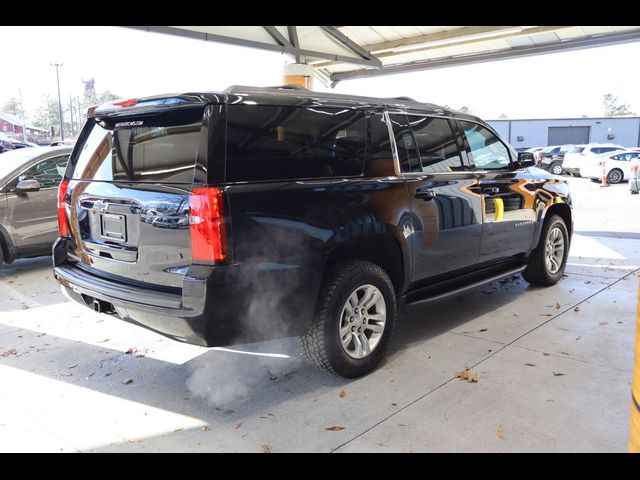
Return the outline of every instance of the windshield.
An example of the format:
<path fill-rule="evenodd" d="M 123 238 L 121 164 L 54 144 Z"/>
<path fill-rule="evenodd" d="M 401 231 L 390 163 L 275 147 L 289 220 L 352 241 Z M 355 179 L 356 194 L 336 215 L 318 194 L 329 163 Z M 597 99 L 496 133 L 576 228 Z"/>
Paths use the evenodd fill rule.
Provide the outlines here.
<path fill-rule="evenodd" d="M 23 165 L 27 163 L 32 159 L 43 153 L 40 148 L 33 147 L 31 148 L 23 148 L 14 150 L 0 154 L 0 181 L 3 181 L 5 177 L 15 170 L 20 168 Z"/>

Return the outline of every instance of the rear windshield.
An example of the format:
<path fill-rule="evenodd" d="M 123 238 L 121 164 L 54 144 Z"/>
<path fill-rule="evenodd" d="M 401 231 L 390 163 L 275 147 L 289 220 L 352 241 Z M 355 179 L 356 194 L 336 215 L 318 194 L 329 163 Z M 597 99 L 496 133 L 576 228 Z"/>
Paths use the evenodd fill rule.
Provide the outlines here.
<path fill-rule="evenodd" d="M 90 130 L 86 139 L 72 159 L 72 178 L 99 181 L 156 182 L 171 183 L 192 183 L 200 135 L 203 109 L 194 109 L 176 110 L 159 114 L 134 116 L 126 118 L 90 119 L 85 128 Z"/>
<path fill-rule="evenodd" d="M 567 153 L 581 153 L 584 149 L 586 147 L 580 146 L 572 146 L 574 147 L 570 147 L 566 152 Z"/>

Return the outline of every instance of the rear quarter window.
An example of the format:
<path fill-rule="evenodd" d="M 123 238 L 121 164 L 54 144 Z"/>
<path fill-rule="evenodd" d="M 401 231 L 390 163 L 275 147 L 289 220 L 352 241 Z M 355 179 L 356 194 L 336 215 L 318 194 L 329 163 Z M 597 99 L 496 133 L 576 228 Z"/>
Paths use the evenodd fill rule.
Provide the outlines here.
<path fill-rule="evenodd" d="M 355 176 L 362 175 L 364 168 L 367 122 L 364 112 L 345 108 L 301 107 L 250 105 L 230 105 L 228 111 L 227 134 L 227 181 L 236 182 Z"/>

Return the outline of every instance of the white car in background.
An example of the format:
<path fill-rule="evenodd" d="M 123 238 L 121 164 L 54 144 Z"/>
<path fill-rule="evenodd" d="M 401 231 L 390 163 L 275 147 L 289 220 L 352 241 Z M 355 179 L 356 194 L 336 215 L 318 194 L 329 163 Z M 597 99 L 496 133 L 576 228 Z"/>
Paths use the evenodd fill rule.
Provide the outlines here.
<path fill-rule="evenodd" d="M 589 160 L 593 160 L 598 155 L 620 150 L 628 150 L 624 146 L 608 143 L 610 144 L 605 144 L 591 143 L 593 144 L 581 145 L 576 145 L 565 153 L 562 166 L 564 171 L 575 176 L 583 176 L 581 173 L 581 168 L 586 165 Z"/>
<path fill-rule="evenodd" d="M 640 190 L 640 156 L 631 161 L 631 168 L 630 166 L 631 174 L 629 180 L 629 185 L 631 194 L 638 194 Z"/>
<path fill-rule="evenodd" d="M 602 181 L 603 173 L 606 177 L 607 183 L 616 184 L 624 180 L 628 180 L 631 176 L 632 161 L 640 158 L 640 149 L 628 150 L 616 151 L 599 155 L 591 159 L 587 160 L 580 170 L 582 177 L 589 178 L 595 180 Z"/>

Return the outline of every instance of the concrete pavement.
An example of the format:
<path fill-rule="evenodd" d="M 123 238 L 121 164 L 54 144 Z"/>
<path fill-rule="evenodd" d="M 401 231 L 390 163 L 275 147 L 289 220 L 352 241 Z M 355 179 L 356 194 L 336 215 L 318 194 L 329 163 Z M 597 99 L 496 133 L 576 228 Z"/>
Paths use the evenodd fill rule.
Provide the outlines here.
<path fill-rule="evenodd" d="M 640 223 L 640 197 L 631 197 L 624 184 L 602 189 L 584 179 L 572 179 L 576 225 L 567 274 L 556 286 L 544 289 L 530 287 L 521 279 L 500 282 L 402 316 L 390 353 L 378 370 L 361 379 L 349 380 L 328 376 L 307 365 L 300 356 L 296 338 L 213 350 L 181 344 L 66 301 L 52 278 L 48 259 L 21 260 L 0 271 L 0 451 L 155 451 L 218 452 L 369 451 L 392 452 L 455 451 L 626 451 L 637 292 L 640 270 Z M 456 374 L 466 366 L 479 375 L 476 384 L 455 378 Z"/>

